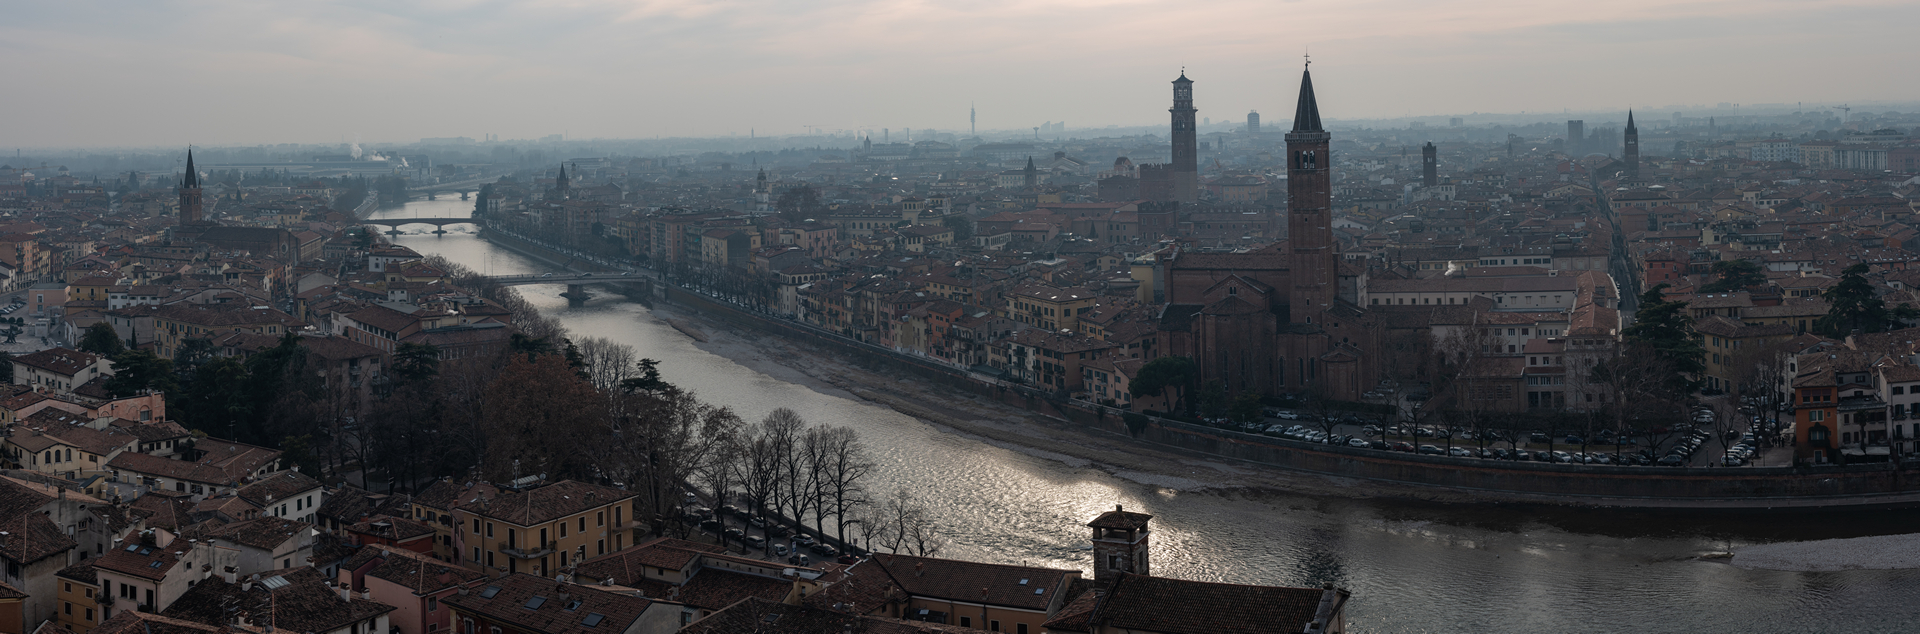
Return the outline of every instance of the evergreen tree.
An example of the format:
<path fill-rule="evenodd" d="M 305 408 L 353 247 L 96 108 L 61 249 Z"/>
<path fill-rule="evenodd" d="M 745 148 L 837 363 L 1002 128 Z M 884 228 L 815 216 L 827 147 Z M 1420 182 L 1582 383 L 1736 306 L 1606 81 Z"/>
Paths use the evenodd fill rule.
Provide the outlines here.
<path fill-rule="evenodd" d="M 1874 333 L 1901 326 L 1898 322 L 1915 319 L 1920 313 L 1906 303 L 1889 310 L 1865 276 L 1869 271 L 1867 264 L 1855 264 L 1843 270 L 1840 282 L 1821 294 L 1830 304 L 1829 313 L 1815 322 L 1814 331 L 1826 337 L 1843 338 L 1857 330 L 1863 333 Z"/>
<path fill-rule="evenodd" d="M 1185 392 L 1193 383 L 1197 375 L 1197 369 L 1190 357 L 1170 356 L 1155 359 L 1143 365 L 1141 371 L 1129 383 L 1129 392 L 1136 399 L 1150 394 L 1165 397 L 1169 388 L 1175 390 L 1175 398 L 1167 404 L 1170 410 L 1176 409 L 1173 404 L 1184 399 Z"/>
<path fill-rule="evenodd" d="M 1650 288 L 1639 297 L 1640 305 L 1634 316 L 1634 323 L 1622 332 L 1628 343 L 1641 345 L 1669 363 L 1676 375 L 1675 380 L 1689 391 L 1698 390 L 1699 376 L 1705 370 L 1704 359 L 1706 352 L 1700 335 L 1693 330 L 1691 317 L 1686 312 L 1687 302 L 1667 301 L 1662 291 L 1670 285 L 1662 283 Z"/>
<path fill-rule="evenodd" d="M 123 351 L 113 358 L 112 365 L 114 373 L 105 384 L 105 389 L 115 397 L 131 396 L 150 391 L 168 393 L 177 389 L 172 362 L 147 350 L 132 349 Z"/>
<path fill-rule="evenodd" d="M 101 321 L 89 326 L 79 342 L 77 347 L 82 351 L 89 352 L 105 357 L 113 357 L 121 353 L 126 348 L 109 322 Z"/>
<path fill-rule="evenodd" d="M 1701 287 L 1700 291 L 1705 293 L 1736 292 L 1767 283 L 1765 273 L 1760 265 L 1750 260 L 1737 259 L 1717 261 L 1713 264 L 1711 270 L 1719 278 Z"/>

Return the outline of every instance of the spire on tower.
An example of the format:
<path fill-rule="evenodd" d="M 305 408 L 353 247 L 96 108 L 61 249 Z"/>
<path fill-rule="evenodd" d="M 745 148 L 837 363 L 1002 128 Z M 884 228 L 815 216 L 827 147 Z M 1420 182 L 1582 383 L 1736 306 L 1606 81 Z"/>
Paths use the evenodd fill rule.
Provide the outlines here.
<path fill-rule="evenodd" d="M 1323 131 L 1311 80 L 1310 70 L 1303 70 L 1303 75 L 1296 112 L 1294 119 L 1293 131 Z"/>
<path fill-rule="evenodd" d="M 182 188 L 191 189 L 197 189 L 200 187 L 191 151 L 189 147 L 185 169 L 186 173 L 182 183 Z"/>
<path fill-rule="evenodd" d="M 1627 133 L 1633 133 L 1637 132 L 1632 111 L 1630 108 L 1628 115 L 1628 119 L 1625 129 Z"/>

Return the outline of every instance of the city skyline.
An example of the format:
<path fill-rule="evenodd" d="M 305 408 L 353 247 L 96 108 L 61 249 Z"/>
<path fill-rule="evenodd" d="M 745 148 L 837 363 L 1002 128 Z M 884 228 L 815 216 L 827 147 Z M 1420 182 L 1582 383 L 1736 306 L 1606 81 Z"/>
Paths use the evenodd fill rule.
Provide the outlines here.
<path fill-rule="evenodd" d="M 1165 82 L 1187 70 L 1201 118 L 1238 122 L 1250 109 L 1279 114 L 1291 102 L 1291 80 L 1308 48 L 1327 75 L 1328 108 L 1352 120 L 1458 116 L 1468 112 L 1543 113 L 1621 109 L 1638 104 L 1793 103 L 1899 102 L 1920 99 L 1920 91 L 1893 81 L 1873 85 L 1860 78 L 1898 74 L 1896 58 L 1846 56 L 1849 43 L 1896 34 L 1901 15 L 1920 18 L 1920 7 L 1894 2 L 1615 4 L 1581 16 L 1543 15 L 1515 2 L 1437 7 L 1384 0 L 1360 5 L 1242 3 L 1198 13 L 1156 3 L 1060 2 L 967 8 L 848 1 L 818 5 L 581 2 L 557 6 L 450 2 L 400 8 L 363 4 L 271 8 L 223 3 L 130 5 L 102 18 L 62 4 L 25 6 L 0 31 L 14 56 L 43 63 L 10 65 L 0 76 L 13 85 L 62 87 L 23 95 L 0 136 L 16 148 L 353 142 L 408 143 L 422 137 L 607 138 L 786 136 L 807 130 L 968 129 L 971 105 L 983 131 L 1015 130 L 1064 119 L 1075 129 L 1151 125 L 1164 120 Z M 975 34 L 956 46 L 926 45 L 931 30 Z M 1133 42 L 1164 42 L 1154 52 Z M 1087 60 L 1042 64 L 1037 59 Z"/>

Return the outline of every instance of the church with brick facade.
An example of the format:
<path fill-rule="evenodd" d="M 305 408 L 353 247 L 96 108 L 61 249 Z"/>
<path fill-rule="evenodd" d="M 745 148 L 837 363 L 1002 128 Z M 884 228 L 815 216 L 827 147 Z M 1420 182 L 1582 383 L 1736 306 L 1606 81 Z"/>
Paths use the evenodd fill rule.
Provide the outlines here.
<path fill-rule="evenodd" d="M 1364 306 L 1365 270 L 1342 263 L 1332 227 L 1330 134 L 1323 128 L 1309 72 L 1304 71 L 1292 128 L 1287 135 L 1287 239 L 1247 253 L 1183 252 L 1175 245 L 1155 254 L 1156 277 L 1165 280 L 1166 303 L 1158 324 L 1164 354 L 1193 358 L 1201 385 L 1220 380 L 1231 393 L 1251 390 L 1263 394 L 1308 393 L 1339 400 L 1357 400 L 1379 377 L 1379 329 Z"/>

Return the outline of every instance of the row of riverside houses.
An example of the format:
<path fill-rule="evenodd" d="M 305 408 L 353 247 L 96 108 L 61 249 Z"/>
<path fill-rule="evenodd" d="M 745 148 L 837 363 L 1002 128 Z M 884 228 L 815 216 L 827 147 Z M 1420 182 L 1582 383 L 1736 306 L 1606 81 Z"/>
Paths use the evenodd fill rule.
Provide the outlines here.
<path fill-rule="evenodd" d="M 1346 591 L 1335 588 L 1284 588 L 1185 581 L 1150 575 L 1151 516 L 1116 508 L 1088 522 L 1095 561 L 1092 579 L 1075 570 L 884 554 L 801 567 L 731 554 L 723 546 L 647 535 L 647 528 L 631 518 L 632 493 L 569 480 L 514 488 L 440 480 L 415 497 L 379 495 L 348 487 L 330 489 L 295 471 L 266 471 L 228 492 L 173 496 L 166 488 L 128 489 L 139 497 L 103 500 L 57 483 L 0 477 L 0 502 L 10 519 L 0 545 L 10 573 L 0 586 L 0 632 L 143 632 L 148 631 L 269 632 L 276 628 L 333 634 L 471 632 L 525 634 L 649 633 L 743 631 L 783 632 L 870 631 L 1113 632 L 1345 632 Z"/>

